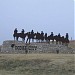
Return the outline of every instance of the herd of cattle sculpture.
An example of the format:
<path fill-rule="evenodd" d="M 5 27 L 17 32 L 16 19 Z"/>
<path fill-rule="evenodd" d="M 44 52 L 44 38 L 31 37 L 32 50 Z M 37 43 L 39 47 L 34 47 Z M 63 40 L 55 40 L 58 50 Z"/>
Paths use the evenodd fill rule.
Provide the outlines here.
<path fill-rule="evenodd" d="M 15 37 L 18 42 L 19 37 L 23 39 L 21 40 L 25 42 L 25 38 L 26 39 L 26 43 L 28 43 L 28 40 L 30 44 L 31 38 L 33 43 L 35 38 L 36 42 L 46 42 L 51 43 L 51 40 L 53 44 L 56 40 L 56 44 L 60 43 L 58 44 L 64 44 L 68 45 L 69 41 L 69 36 L 67 32 L 65 37 L 60 35 L 60 32 L 58 35 L 54 35 L 54 33 L 52 31 L 50 35 L 47 35 L 47 33 L 43 33 L 43 32 L 42 30 L 40 34 L 39 32 L 36 33 L 35 34 L 33 30 L 30 32 L 25 33 L 24 29 L 22 29 L 21 33 L 18 33 L 17 27 L 14 31 L 14 32 L 13 36 L 15 41 Z"/>

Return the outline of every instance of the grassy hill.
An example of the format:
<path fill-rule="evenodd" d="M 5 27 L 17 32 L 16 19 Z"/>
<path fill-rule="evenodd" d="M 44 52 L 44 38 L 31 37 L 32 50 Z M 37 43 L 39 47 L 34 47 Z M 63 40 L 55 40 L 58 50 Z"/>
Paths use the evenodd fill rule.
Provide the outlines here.
<path fill-rule="evenodd" d="M 74 75 L 75 73 L 75 59 L 74 61 L 75 57 L 75 54 L 0 54 L 0 75 Z M 70 41 L 69 46 L 70 47 L 75 48 L 75 41 Z"/>
<path fill-rule="evenodd" d="M 74 75 L 75 73 L 75 63 L 74 59 L 75 55 L 73 54 L 0 54 L 0 75 Z"/>

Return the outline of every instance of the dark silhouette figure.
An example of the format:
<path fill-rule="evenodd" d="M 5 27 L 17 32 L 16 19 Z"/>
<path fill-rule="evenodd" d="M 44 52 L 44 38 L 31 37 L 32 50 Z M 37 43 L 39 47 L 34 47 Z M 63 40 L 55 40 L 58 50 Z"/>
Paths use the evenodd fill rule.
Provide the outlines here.
<path fill-rule="evenodd" d="M 66 46 L 68 46 L 69 40 L 69 36 L 67 32 L 66 35 L 65 40 Z"/>
<path fill-rule="evenodd" d="M 54 38 L 56 42 L 57 45 L 59 40 L 57 35 L 55 35 Z"/>
<path fill-rule="evenodd" d="M 26 34 L 23 28 L 20 35 L 20 36 L 22 39 L 22 41 L 25 41 L 26 35 Z"/>
<path fill-rule="evenodd" d="M 30 35 L 31 37 L 30 32 L 28 32 L 26 33 L 27 37 L 26 43 L 27 43 L 29 39 L 29 45 L 30 43 L 30 37 L 31 39 Z"/>
<path fill-rule="evenodd" d="M 50 33 L 52 34 L 48 36 L 46 32 L 45 35 L 42 30 L 40 34 L 39 32 L 36 33 L 35 34 L 33 30 L 30 32 L 25 33 L 24 29 L 22 29 L 21 33 L 18 33 L 18 32 L 17 28 L 15 28 L 13 36 L 15 41 L 15 37 L 18 42 L 19 37 L 20 38 L 22 38 L 22 41 L 25 41 L 25 39 L 27 36 L 26 43 L 29 41 L 30 44 L 31 40 L 31 38 L 33 43 L 35 38 L 36 42 L 43 42 L 45 39 L 45 43 L 46 42 L 50 43 L 52 41 L 53 44 L 55 40 L 56 42 L 56 44 L 60 44 L 64 45 L 64 43 L 67 47 L 69 42 L 69 36 L 67 32 L 65 37 L 60 35 L 60 32 L 59 34 L 54 36 L 53 32 Z"/>
<path fill-rule="evenodd" d="M 50 44 L 51 39 L 53 44 L 54 42 L 54 35 L 52 31 L 50 36 L 48 36 L 48 41 Z"/>
<path fill-rule="evenodd" d="M 45 37 L 44 38 L 47 43 L 48 41 L 47 32 L 46 34 L 45 32 Z"/>
<path fill-rule="evenodd" d="M 42 30 L 41 33 L 37 32 L 36 35 L 36 41 L 39 42 L 37 41 L 42 42 L 44 41 L 44 34 Z"/>
<path fill-rule="evenodd" d="M 50 41 L 51 39 L 53 44 L 54 42 L 54 36 L 53 32 L 51 32 L 50 39 Z"/>
<path fill-rule="evenodd" d="M 38 31 L 36 34 L 36 41 L 38 42 L 39 41 L 40 43 L 40 33 Z"/>
<path fill-rule="evenodd" d="M 40 38 L 41 42 L 45 41 L 44 40 L 44 35 L 43 31 L 41 31 Z"/>
<path fill-rule="evenodd" d="M 58 37 L 58 41 L 60 45 L 61 43 L 61 36 L 59 32 Z"/>
<path fill-rule="evenodd" d="M 65 43 L 65 39 L 63 35 L 61 38 L 61 42 L 63 46 Z"/>
<path fill-rule="evenodd" d="M 15 28 L 13 36 L 15 41 L 15 36 L 17 41 L 18 41 L 17 32 L 18 32 L 17 28 Z"/>
<path fill-rule="evenodd" d="M 14 41 L 16 36 L 16 38 L 17 42 L 19 37 L 22 38 L 22 41 L 25 41 L 26 34 L 24 34 L 24 29 L 22 29 L 21 33 L 16 33 L 18 32 L 17 27 L 14 31 L 13 38 L 14 36 Z"/>
<path fill-rule="evenodd" d="M 31 37 L 33 43 L 34 41 L 34 37 L 35 35 L 33 29 L 31 32 Z"/>
<path fill-rule="evenodd" d="M 25 32 L 23 28 L 21 32 L 21 33 L 25 34 L 23 33 Z"/>
<path fill-rule="evenodd" d="M 29 44 L 30 42 L 31 38 L 33 43 L 36 35 L 36 33 L 34 33 L 33 29 L 32 31 L 27 33 L 26 36 L 27 34 L 27 39 L 26 43 L 27 43 L 29 39 Z"/>

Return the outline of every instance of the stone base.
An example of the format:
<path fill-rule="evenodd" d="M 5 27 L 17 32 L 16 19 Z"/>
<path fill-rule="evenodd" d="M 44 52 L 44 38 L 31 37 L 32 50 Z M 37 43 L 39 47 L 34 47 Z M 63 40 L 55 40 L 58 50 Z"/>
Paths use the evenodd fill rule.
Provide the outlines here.
<path fill-rule="evenodd" d="M 69 47 L 62 45 L 51 44 L 45 43 L 35 43 L 27 44 L 21 41 L 17 41 L 9 40 L 8 41 L 4 41 L 3 44 L 0 49 L 0 53 L 25 53 L 23 54 L 28 53 L 57 53 L 58 50 L 60 54 L 61 53 L 67 53 L 65 54 L 70 53 L 74 54 L 75 53 L 75 49 L 73 49 L 70 47 Z"/>

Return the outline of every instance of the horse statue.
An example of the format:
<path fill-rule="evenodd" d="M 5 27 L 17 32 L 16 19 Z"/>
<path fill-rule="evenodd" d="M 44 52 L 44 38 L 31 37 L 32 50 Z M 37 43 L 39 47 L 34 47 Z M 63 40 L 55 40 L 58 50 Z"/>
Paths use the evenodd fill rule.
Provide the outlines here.
<path fill-rule="evenodd" d="M 24 41 L 25 43 L 25 39 L 27 36 L 26 44 L 29 40 L 29 44 L 31 41 L 31 39 L 33 43 L 35 38 L 36 42 L 43 42 L 44 41 L 50 43 L 52 41 L 53 44 L 55 40 L 56 42 L 56 44 L 60 44 L 64 45 L 64 43 L 67 47 L 69 42 L 69 36 L 67 32 L 65 37 L 60 35 L 60 32 L 59 34 L 54 36 L 53 32 L 50 33 L 52 34 L 48 36 L 46 32 L 45 35 L 42 30 L 40 34 L 39 32 L 36 33 L 35 34 L 33 30 L 30 32 L 25 33 L 24 29 L 22 29 L 21 33 L 18 33 L 18 32 L 17 28 L 15 28 L 13 36 L 15 41 L 15 37 L 18 42 L 19 37 L 20 39 L 21 37 L 23 42 Z"/>
<path fill-rule="evenodd" d="M 24 29 L 22 29 L 21 33 L 16 33 L 18 32 L 17 27 L 14 31 L 13 38 L 14 36 L 14 41 L 16 37 L 17 42 L 19 37 L 22 38 L 22 41 L 25 41 L 26 33 L 24 33 Z"/>
<path fill-rule="evenodd" d="M 27 43 L 29 39 L 29 44 L 32 38 L 32 42 L 34 42 L 35 36 L 36 35 L 33 30 L 31 32 L 27 32 L 26 35 L 27 35 L 27 39 L 26 43 Z"/>
<path fill-rule="evenodd" d="M 59 35 L 55 35 L 54 38 L 56 42 L 57 45 L 59 41 L 58 36 Z"/>
<path fill-rule="evenodd" d="M 16 32 L 18 32 L 17 28 L 15 28 L 13 36 L 15 41 L 15 36 L 16 38 L 17 42 L 18 40 L 18 36 L 17 35 L 18 33 Z"/>
<path fill-rule="evenodd" d="M 35 37 L 37 43 L 39 41 L 40 43 L 40 35 L 41 35 L 38 31 L 36 34 L 35 32 L 36 38 Z"/>
<path fill-rule="evenodd" d="M 53 44 L 54 42 L 54 36 L 53 32 L 50 33 L 52 34 L 48 36 L 48 41 L 50 44 L 51 39 Z"/>
<path fill-rule="evenodd" d="M 41 33 L 37 32 L 36 34 L 35 32 L 35 36 L 36 42 L 40 41 L 38 42 L 43 42 L 44 40 L 44 34 L 42 30 Z"/>

